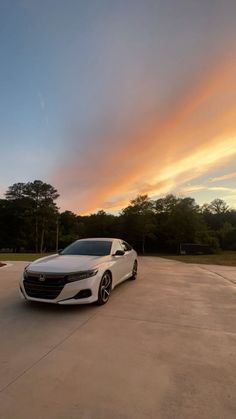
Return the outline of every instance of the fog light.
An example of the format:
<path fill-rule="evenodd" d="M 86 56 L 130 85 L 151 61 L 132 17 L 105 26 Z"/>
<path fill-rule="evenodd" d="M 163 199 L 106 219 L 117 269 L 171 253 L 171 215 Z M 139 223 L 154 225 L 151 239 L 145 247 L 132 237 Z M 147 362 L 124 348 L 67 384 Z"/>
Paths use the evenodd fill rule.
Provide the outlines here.
<path fill-rule="evenodd" d="M 74 299 L 81 299 L 90 297 L 92 294 L 91 290 L 89 289 L 85 289 L 80 291 L 79 290 L 79 294 L 78 292 L 74 297 Z"/>

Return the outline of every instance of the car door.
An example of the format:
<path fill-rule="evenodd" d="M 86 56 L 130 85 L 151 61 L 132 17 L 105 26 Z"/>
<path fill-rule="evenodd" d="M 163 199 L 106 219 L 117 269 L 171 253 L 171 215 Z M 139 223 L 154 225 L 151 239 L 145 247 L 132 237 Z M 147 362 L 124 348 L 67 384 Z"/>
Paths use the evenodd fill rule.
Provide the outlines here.
<path fill-rule="evenodd" d="M 119 250 L 124 251 L 123 247 L 121 244 L 120 240 L 115 240 L 113 244 L 112 250 L 113 260 L 112 272 L 113 276 L 113 284 L 114 286 L 120 282 L 124 280 L 127 274 L 127 263 L 126 254 L 118 256 L 115 256 L 116 251 Z"/>
<path fill-rule="evenodd" d="M 125 275 L 127 278 L 131 276 L 132 274 L 133 267 L 134 261 L 133 249 L 132 248 L 128 243 L 122 240 L 121 242 L 121 246 L 125 253 L 124 257 L 124 261 Z"/>

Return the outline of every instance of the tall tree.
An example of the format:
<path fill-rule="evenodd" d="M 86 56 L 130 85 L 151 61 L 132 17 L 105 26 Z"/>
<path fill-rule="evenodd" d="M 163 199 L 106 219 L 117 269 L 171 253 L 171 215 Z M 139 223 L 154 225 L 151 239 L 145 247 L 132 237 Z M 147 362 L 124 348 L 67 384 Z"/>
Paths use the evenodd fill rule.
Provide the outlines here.
<path fill-rule="evenodd" d="M 121 215 L 122 220 L 125 227 L 126 234 L 128 233 L 132 238 L 133 242 L 137 244 L 141 249 L 141 250 L 144 255 L 146 248 L 146 243 L 147 239 L 155 239 L 155 230 L 154 205 L 153 201 L 149 199 L 148 195 L 138 195 L 136 198 L 130 201 L 130 205 L 122 210 Z"/>
<path fill-rule="evenodd" d="M 113 215 L 109 214 L 102 210 L 98 211 L 98 212 L 85 217 L 84 218 L 86 226 L 86 235 L 89 237 L 95 236 L 98 237 L 108 237 L 113 235 L 115 221 L 116 223 L 116 217 Z"/>
<path fill-rule="evenodd" d="M 173 251 L 177 250 L 181 242 L 198 243 L 205 243 L 209 237 L 207 225 L 205 224 L 201 213 L 199 207 L 195 202 L 195 200 L 189 197 L 183 198 L 178 198 L 172 195 L 167 195 L 166 197 L 157 200 L 156 203 L 155 208 L 157 224 L 157 228 L 160 246 L 161 248 Z"/>
<path fill-rule="evenodd" d="M 214 214 L 225 214 L 229 209 L 229 207 L 224 200 L 220 199 L 214 199 L 208 206 L 209 211 Z"/>
<path fill-rule="evenodd" d="M 9 187 L 6 193 L 7 200 L 16 202 L 15 204 L 19 205 L 19 203 L 23 206 L 27 207 L 34 224 L 35 250 L 37 252 L 43 250 L 44 246 L 45 233 L 51 228 L 52 224 L 56 224 L 56 217 L 58 213 L 57 207 L 54 201 L 59 197 L 57 190 L 52 185 L 45 183 L 40 180 L 35 180 L 34 182 L 22 183 L 16 183 Z"/>
<path fill-rule="evenodd" d="M 80 229 L 80 224 L 78 218 L 78 216 L 72 212 L 67 210 L 67 211 L 62 212 L 59 217 L 59 237 L 60 247 L 63 248 L 68 245 L 72 242 L 80 238 L 81 238 Z"/>
<path fill-rule="evenodd" d="M 156 214 L 163 214 L 161 213 L 167 214 L 171 213 L 176 206 L 181 200 L 181 198 L 178 198 L 172 194 L 169 194 L 162 198 L 157 199 L 154 206 Z"/>

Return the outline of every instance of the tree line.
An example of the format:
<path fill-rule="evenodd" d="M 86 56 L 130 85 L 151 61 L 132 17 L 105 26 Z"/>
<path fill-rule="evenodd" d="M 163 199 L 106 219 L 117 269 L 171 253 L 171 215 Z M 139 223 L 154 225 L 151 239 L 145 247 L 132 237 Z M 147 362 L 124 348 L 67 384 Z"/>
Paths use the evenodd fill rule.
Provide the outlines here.
<path fill-rule="evenodd" d="M 118 215 L 109 214 L 102 210 L 92 214 L 84 216 L 75 214 L 69 210 L 60 212 L 55 202 L 59 196 L 58 191 L 51 185 L 38 180 L 26 183 L 15 183 L 7 189 L 4 199 L 0 199 L 0 250 L 18 252 L 22 251 L 49 252 L 63 248 L 76 239 L 88 237 L 120 237 L 127 241 L 141 253 L 162 252 L 176 252 L 180 243 L 207 244 L 212 252 L 220 250 L 236 250 L 236 210 L 231 208 L 221 199 L 215 199 L 211 203 L 199 206 L 192 197 L 179 197 L 169 194 L 162 198 L 152 200 L 146 195 L 138 195 L 135 199 L 131 200 L 129 205 L 121 210 Z"/>

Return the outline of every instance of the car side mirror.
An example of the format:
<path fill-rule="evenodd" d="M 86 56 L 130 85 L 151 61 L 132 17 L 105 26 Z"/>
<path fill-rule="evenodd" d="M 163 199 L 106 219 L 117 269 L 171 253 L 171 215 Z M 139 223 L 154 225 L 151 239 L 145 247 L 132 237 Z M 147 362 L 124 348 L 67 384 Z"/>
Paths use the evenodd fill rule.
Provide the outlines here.
<path fill-rule="evenodd" d="M 118 250 L 112 255 L 115 256 L 122 256 L 126 253 L 122 250 Z"/>

